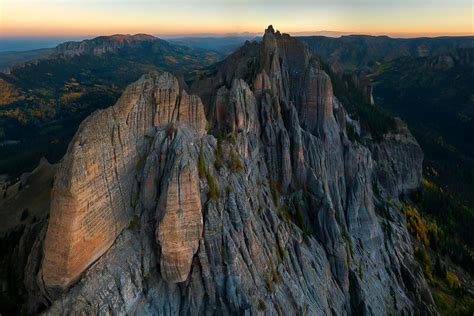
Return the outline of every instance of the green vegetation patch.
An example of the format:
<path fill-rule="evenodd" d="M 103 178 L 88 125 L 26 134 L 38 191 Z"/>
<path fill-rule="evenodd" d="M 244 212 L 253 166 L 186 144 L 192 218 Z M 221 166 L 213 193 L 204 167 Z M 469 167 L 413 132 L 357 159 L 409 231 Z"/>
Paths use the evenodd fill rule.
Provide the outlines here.
<path fill-rule="evenodd" d="M 220 195 L 219 189 L 215 178 L 209 172 L 206 174 L 206 178 L 208 183 L 209 188 L 208 193 L 208 198 L 209 200 L 213 200 L 215 201 L 219 199 Z"/>

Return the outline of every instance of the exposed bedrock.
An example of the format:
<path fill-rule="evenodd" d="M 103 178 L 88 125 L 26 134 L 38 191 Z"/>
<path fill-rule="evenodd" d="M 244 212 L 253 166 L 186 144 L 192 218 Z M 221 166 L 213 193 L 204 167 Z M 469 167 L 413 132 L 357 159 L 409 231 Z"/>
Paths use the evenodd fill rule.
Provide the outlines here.
<path fill-rule="evenodd" d="M 324 71 L 319 59 L 298 41 L 269 27 L 261 43 L 247 43 L 224 61 L 214 74 L 193 84 L 189 96 L 168 73 L 147 75 L 129 87 L 115 106 L 95 113 L 82 124 L 60 166 L 53 189 L 51 215 L 44 245 L 44 257 L 38 280 L 26 280 L 32 296 L 44 292 L 51 302 L 47 314 L 82 312 L 86 314 L 106 313 L 111 310 L 120 314 L 247 314 L 372 315 L 415 313 L 434 314 L 433 302 L 423 275 L 413 259 L 412 246 L 403 215 L 398 209 L 399 195 L 416 188 L 421 180 L 422 151 L 406 127 L 397 121 L 398 129 L 377 142 L 361 130 L 359 122 L 350 117 L 333 93 L 331 79 Z M 358 140 L 349 139 L 347 131 L 349 127 L 358 134 Z M 34 271 L 36 255 L 27 267 Z M 40 252 L 43 241 L 39 238 L 36 249 Z"/>
<path fill-rule="evenodd" d="M 197 134 L 203 134 L 206 123 L 202 104 L 197 97 L 187 95 L 185 91 L 180 91 L 177 79 L 167 73 L 147 75 L 128 87 L 115 106 L 96 112 L 82 123 L 59 167 L 55 179 L 52 195 L 51 213 L 44 248 L 45 253 L 41 277 L 47 287 L 66 288 L 78 279 L 82 272 L 111 246 L 115 239 L 129 223 L 133 214 L 134 200 L 133 191 L 137 174 L 141 170 L 149 145 L 149 138 L 153 137 L 156 129 L 168 126 L 168 132 L 174 132 L 174 125 L 184 124 L 195 129 Z"/>

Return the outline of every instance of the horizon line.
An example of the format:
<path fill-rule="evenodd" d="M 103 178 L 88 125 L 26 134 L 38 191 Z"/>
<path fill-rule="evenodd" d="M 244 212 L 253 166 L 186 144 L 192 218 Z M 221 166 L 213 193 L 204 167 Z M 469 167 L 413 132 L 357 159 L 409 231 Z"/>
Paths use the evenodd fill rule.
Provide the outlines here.
<path fill-rule="evenodd" d="M 244 32 L 229 32 L 221 33 L 217 32 L 175 33 L 136 32 L 131 33 L 109 32 L 90 34 L 10 34 L 0 34 L 0 40 L 17 39 L 27 39 L 31 40 L 36 39 L 44 39 L 48 38 L 53 39 L 62 39 L 66 38 L 77 39 L 81 39 L 94 38 L 103 36 L 124 35 L 133 35 L 144 34 L 165 39 L 191 37 L 210 37 L 214 38 L 225 37 L 255 37 L 262 36 L 264 32 L 252 32 L 246 31 Z M 337 37 L 352 35 L 385 36 L 396 38 L 439 37 L 474 36 L 474 32 L 372 32 L 320 30 L 318 31 L 305 31 L 285 32 L 279 31 L 283 34 L 288 34 L 292 36 L 316 36 Z"/>

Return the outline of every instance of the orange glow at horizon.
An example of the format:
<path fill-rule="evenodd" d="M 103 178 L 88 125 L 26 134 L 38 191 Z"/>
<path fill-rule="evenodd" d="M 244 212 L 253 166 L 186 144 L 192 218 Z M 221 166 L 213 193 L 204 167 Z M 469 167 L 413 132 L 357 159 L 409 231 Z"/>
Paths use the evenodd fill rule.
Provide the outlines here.
<path fill-rule="evenodd" d="M 297 0 L 292 4 L 277 0 L 242 0 L 238 1 L 224 0 L 188 0 L 162 1 L 158 2 L 149 0 L 130 1 L 122 0 L 84 0 L 80 1 L 68 0 L 0 0 L 0 37 L 45 36 L 95 36 L 99 35 L 144 33 L 156 35 L 206 34 L 251 33 L 262 33 L 267 25 L 272 24 L 283 33 L 308 33 L 324 30 L 348 33 L 401 36 L 473 35 L 474 8 L 471 0 L 451 0 L 448 4 L 440 0 L 425 1 L 400 0 L 395 4 L 390 1 L 380 0 L 374 4 L 373 0 L 312 0 Z"/>

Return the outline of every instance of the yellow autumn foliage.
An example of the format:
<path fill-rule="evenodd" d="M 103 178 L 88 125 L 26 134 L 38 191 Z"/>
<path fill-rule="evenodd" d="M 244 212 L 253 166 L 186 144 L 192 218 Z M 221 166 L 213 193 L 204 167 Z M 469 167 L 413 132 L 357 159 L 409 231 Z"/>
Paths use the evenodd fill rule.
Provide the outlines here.
<path fill-rule="evenodd" d="M 406 217 L 408 230 L 415 238 L 426 246 L 429 246 L 428 228 L 426 226 L 424 221 L 419 212 L 417 208 L 409 204 L 405 204 L 403 208 Z"/>
<path fill-rule="evenodd" d="M 60 100 L 60 101 L 64 103 L 69 102 L 82 96 L 83 94 L 83 92 L 70 92 L 63 94 L 63 95 Z"/>
<path fill-rule="evenodd" d="M 446 276 L 446 281 L 448 285 L 451 289 L 458 289 L 462 286 L 461 285 L 460 281 L 456 274 L 452 273 L 454 272 L 447 271 Z"/>
<path fill-rule="evenodd" d="M 13 85 L 1 79 L 0 80 L 0 105 L 6 105 L 14 102 L 18 100 L 20 96 L 18 92 Z"/>
<path fill-rule="evenodd" d="M 425 178 L 423 178 L 422 183 L 423 187 L 428 190 L 433 191 L 439 191 L 439 187 L 433 182 Z"/>

